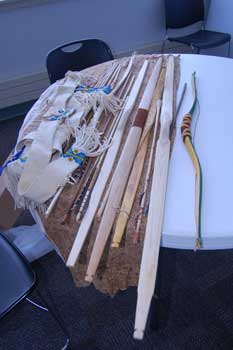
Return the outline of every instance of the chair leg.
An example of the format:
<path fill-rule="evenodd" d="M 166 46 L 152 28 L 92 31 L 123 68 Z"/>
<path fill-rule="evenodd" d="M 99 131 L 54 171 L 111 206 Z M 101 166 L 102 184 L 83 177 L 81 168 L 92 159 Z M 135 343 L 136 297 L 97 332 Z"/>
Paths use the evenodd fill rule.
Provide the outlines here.
<path fill-rule="evenodd" d="M 229 41 L 228 50 L 228 57 L 232 57 L 230 56 L 231 52 L 231 41 Z"/>
<path fill-rule="evenodd" d="M 192 45 L 190 45 L 191 49 L 193 54 L 200 54 L 200 50 L 198 47 L 197 49 Z"/>
<path fill-rule="evenodd" d="M 164 51 L 167 39 L 165 38 L 163 41 L 161 51 L 162 54 L 164 54 Z"/>

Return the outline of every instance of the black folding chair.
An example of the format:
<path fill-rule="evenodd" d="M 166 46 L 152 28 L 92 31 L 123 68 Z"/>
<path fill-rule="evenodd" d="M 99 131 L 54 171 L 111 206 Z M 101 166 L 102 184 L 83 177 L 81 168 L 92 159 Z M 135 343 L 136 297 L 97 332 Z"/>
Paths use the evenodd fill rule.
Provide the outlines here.
<path fill-rule="evenodd" d="M 213 31 L 205 30 L 205 8 L 203 0 L 165 0 L 166 33 L 166 36 L 162 48 L 162 54 L 165 48 L 166 40 L 178 42 L 186 45 L 190 46 L 193 52 L 200 53 L 200 50 L 205 49 L 216 47 L 224 44 L 229 43 L 228 50 L 228 56 L 230 56 L 231 35 L 227 33 L 217 32 Z M 177 37 L 172 37 L 167 34 L 169 29 L 177 29 L 184 28 L 198 22 L 202 22 L 202 29 L 188 35 Z"/>
<path fill-rule="evenodd" d="M 0 233 L 0 319 L 2 318 L 22 301 L 25 299 L 39 308 L 49 312 L 53 317 L 64 333 L 67 339 L 63 350 L 67 349 L 70 341 L 68 333 L 62 321 L 55 312 L 54 307 L 52 308 L 41 294 L 37 287 L 37 292 L 46 308 L 39 305 L 28 298 L 28 295 L 32 292 L 35 287 L 37 279 L 36 280 L 36 275 L 30 264 L 24 256 L 13 243 L 10 242 L 5 236 Z"/>
<path fill-rule="evenodd" d="M 68 70 L 74 71 L 78 71 L 89 67 L 95 65 L 114 59 L 113 55 L 108 45 L 104 42 L 100 40 L 96 39 L 88 39 L 67 43 L 54 49 L 48 53 L 46 61 L 46 65 L 49 77 L 51 83 L 53 83 L 57 80 L 63 78 Z"/>

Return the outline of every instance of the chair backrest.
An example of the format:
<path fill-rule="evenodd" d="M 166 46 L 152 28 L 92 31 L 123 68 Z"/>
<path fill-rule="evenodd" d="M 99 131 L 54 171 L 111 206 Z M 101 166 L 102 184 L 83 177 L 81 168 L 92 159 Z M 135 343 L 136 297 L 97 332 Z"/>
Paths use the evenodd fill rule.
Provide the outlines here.
<path fill-rule="evenodd" d="M 185 27 L 193 24 L 200 21 L 204 21 L 205 14 L 204 11 L 204 4 L 203 0 L 165 0 L 165 10 L 166 24 L 166 28 L 176 29 Z"/>
<path fill-rule="evenodd" d="M 63 78 L 68 70 L 77 71 L 87 68 L 91 66 L 105 62 L 114 59 L 111 51 L 108 45 L 104 42 L 100 40 L 96 39 L 88 39 L 86 40 L 81 40 L 73 42 L 67 43 L 54 49 L 48 53 L 46 63 L 48 73 L 51 84 L 52 83 L 59 79 Z"/>
<path fill-rule="evenodd" d="M 10 242 L 0 233 L 0 319 L 7 313 L 15 306 L 24 298 L 28 295 L 34 286 L 36 281 L 36 277 L 34 272 L 31 266 L 27 260 L 17 248 L 14 244 Z"/>

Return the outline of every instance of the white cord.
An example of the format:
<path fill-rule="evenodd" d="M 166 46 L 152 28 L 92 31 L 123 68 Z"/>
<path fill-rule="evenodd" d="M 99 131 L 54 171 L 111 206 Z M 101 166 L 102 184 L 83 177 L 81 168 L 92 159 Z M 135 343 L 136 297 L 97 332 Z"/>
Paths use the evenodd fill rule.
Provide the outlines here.
<path fill-rule="evenodd" d="M 36 303 L 30 299 L 28 298 L 25 299 L 32 304 L 40 309 L 41 309 L 48 312 L 48 309 Z"/>
<path fill-rule="evenodd" d="M 68 347 L 70 341 L 67 337 L 66 343 L 62 349 L 60 350 L 66 350 Z"/>
<path fill-rule="evenodd" d="M 46 312 L 50 311 L 46 308 L 36 303 L 30 299 L 28 298 L 26 298 L 27 301 L 40 309 L 44 310 L 42 311 L 48 311 Z M 70 341 L 68 337 L 65 344 L 61 349 L 61 350 L 65 350 L 68 349 L 69 343 Z"/>

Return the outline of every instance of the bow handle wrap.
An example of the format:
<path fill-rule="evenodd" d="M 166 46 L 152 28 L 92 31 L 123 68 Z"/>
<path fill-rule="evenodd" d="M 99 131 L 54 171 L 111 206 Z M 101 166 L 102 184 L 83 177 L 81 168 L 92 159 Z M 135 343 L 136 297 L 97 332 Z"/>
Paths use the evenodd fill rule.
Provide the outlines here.
<path fill-rule="evenodd" d="M 183 140 L 183 142 L 185 142 L 185 138 L 188 137 L 191 139 L 192 139 L 191 128 L 192 115 L 188 113 L 184 116 L 181 128 L 181 132 Z"/>

